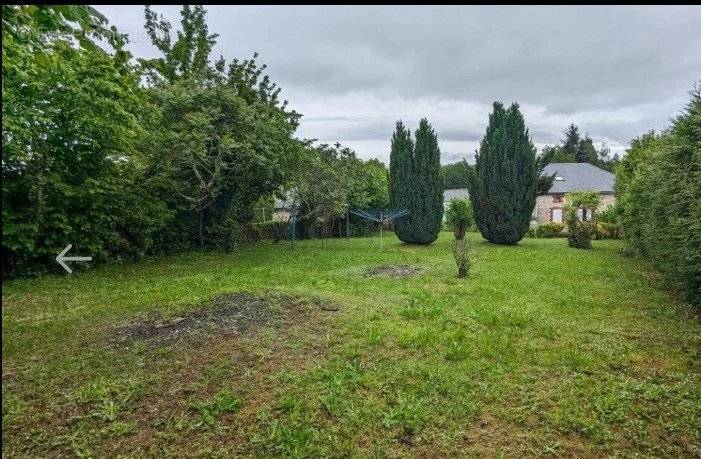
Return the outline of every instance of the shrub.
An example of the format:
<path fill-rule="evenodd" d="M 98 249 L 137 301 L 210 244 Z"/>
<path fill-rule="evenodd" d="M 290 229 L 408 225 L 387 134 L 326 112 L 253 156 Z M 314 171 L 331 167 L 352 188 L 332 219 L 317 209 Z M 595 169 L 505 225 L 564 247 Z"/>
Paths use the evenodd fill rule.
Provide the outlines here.
<path fill-rule="evenodd" d="M 596 234 L 596 226 L 595 222 L 587 221 L 587 216 L 595 215 L 596 209 L 600 203 L 600 196 L 595 192 L 588 192 L 582 191 L 569 193 L 565 197 L 565 219 L 567 227 L 568 239 L 568 243 L 570 247 L 579 248 L 591 248 L 591 240 Z M 578 215 L 578 211 L 582 213 L 581 220 Z"/>
<path fill-rule="evenodd" d="M 618 224 L 618 213 L 616 205 L 610 205 L 602 210 L 597 212 L 596 217 L 597 222 L 601 223 Z"/>
<path fill-rule="evenodd" d="M 633 141 L 616 172 L 616 192 L 621 209 L 620 213 L 623 235 L 635 251 L 651 260 L 655 267 L 660 270 L 669 284 L 683 292 L 691 303 L 701 308 L 701 87 L 691 93 L 691 101 L 684 112 L 674 120 L 670 129 L 659 135 L 651 133 Z"/>
<path fill-rule="evenodd" d="M 596 230 L 596 235 L 597 239 L 620 239 L 620 226 L 614 223 L 598 222 Z"/>
<path fill-rule="evenodd" d="M 290 224 L 286 221 L 272 221 L 270 222 L 260 223 L 256 225 L 259 231 L 259 239 L 269 239 L 275 242 L 282 240 L 286 240 L 290 238 Z"/>
<path fill-rule="evenodd" d="M 565 224 L 556 222 L 548 222 L 543 224 L 539 225 L 534 228 L 534 237 L 541 238 L 549 238 L 564 237 Z"/>
<path fill-rule="evenodd" d="M 454 234 L 456 239 L 463 239 L 466 231 L 472 225 L 474 220 L 470 200 L 463 198 L 452 198 L 446 212 L 446 224 Z"/>

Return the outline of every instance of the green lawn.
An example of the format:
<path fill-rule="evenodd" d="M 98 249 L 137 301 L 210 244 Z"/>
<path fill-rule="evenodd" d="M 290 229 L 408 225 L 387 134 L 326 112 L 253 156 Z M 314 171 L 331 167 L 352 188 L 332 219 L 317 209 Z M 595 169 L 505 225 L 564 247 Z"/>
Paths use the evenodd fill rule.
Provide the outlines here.
<path fill-rule="evenodd" d="M 152 455 L 434 456 L 439 455 L 496 456 L 690 456 L 701 455 L 701 322 L 690 310 L 658 287 L 658 279 L 641 261 L 623 256 L 620 241 L 595 241 L 593 251 L 569 249 L 563 239 L 527 239 L 512 247 L 495 246 L 470 233 L 474 263 L 469 279 L 456 279 L 449 234 L 430 247 L 407 247 L 386 234 L 383 252 L 375 239 L 304 241 L 292 250 L 288 244 L 265 244 L 228 254 L 206 253 L 152 259 L 131 265 L 102 267 L 78 275 L 9 282 L 3 284 L 3 456 Z M 194 329 L 170 340 L 116 339 L 128 324 L 185 319 L 222 293 L 247 292 L 270 300 L 268 317 L 237 333 L 222 327 Z M 385 264 L 408 264 L 422 269 L 416 277 L 367 277 L 366 269 Z"/>

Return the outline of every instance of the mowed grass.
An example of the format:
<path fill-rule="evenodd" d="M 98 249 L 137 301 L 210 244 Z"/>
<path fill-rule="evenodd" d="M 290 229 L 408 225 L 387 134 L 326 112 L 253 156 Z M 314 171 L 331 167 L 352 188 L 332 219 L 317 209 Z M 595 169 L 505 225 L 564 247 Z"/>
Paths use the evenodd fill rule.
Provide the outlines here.
<path fill-rule="evenodd" d="M 230 253 L 199 253 L 153 259 L 130 265 L 101 267 L 78 275 L 11 282 L 3 284 L 3 456 L 145 456 L 456 456 L 695 456 L 701 454 L 701 324 L 697 316 L 658 287 L 657 277 L 639 260 L 624 257 L 619 241 L 595 241 L 592 251 L 569 249 L 563 239 L 526 239 L 514 247 L 495 246 L 470 233 L 473 263 L 469 279 L 458 279 L 450 251 L 451 235 L 445 233 L 430 247 L 405 246 L 388 234 L 381 252 L 375 238 L 301 242 L 292 250 L 288 244 L 263 244 Z M 116 326 L 149 318 L 157 311 L 170 318 L 195 310 L 219 294 L 234 292 L 320 299 L 336 307 L 290 316 L 281 324 L 263 325 L 243 333 L 198 333 L 157 345 L 141 342 L 114 346 L 112 338 Z M 365 270 L 382 264 L 406 264 L 421 268 L 420 275 L 404 278 L 368 277 Z"/>

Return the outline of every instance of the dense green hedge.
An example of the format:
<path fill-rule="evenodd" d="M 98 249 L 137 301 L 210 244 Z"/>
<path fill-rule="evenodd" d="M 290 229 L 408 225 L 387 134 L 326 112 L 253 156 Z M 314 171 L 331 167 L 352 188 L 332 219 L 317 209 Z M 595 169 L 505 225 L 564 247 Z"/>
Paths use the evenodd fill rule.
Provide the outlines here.
<path fill-rule="evenodd" d="M 618 198 L 620 219 L 625 238 L 635 250 L 652 261 L 656 268 L 660 270 L 671 285 L 681 290 L 690 302 L 701 308 L 701 93 L 698 89 L 692 92 L 692 99 L 683 114 L 674 120 L 670 129 L 662 134 L 649 133 L 634 141 L 616 171 L 616 191 Z"/>

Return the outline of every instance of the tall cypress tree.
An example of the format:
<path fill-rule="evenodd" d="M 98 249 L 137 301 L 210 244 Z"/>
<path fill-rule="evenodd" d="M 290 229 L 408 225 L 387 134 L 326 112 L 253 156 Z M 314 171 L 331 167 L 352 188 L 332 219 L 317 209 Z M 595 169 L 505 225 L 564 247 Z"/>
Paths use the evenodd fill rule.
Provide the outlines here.
<path fill-rule="evenodd" d="M 536 198 L 538 179 L 538 168 L 536 158 L 536 150 L 530 139 L 523 117 L 516 102 L 507 109 L 500 102 L 495 102 L 486 132 L 476 156 L 476 164 L 469 174 L 469 192 L 473 205 L 477 226 L 481 233 L 488 241 L 499 244 L 515 244 L 522 239 L 528 229 Z"/>
<path fill-rule="evenodd" d="M 412 195 L 413 189 L 409 184 L 412 179 L 413 161 L 413 144 L 410 131 L 405 127 L 401 121 L 398 121 L 392 137 L 390 157 L 390 203 L 392 208 L 397 209 L 402 209 L 409 208 L 413 199 Z M 394 231 L 401 240 L 405 240 L 411 236 L 411 227 L 408 219 L 399 219 L 394 221 Z"/>
<path fill-rule="evenodd" d="M 390 196 L 392 207 L 401 209 L 405 208 L 409 210 L 409 216 L 394 221 L 395 232 L 400 240 L 409 243 L 426 245 L 435 241 L 441 228 L 443 213 L 443 190 L 439 148 L 436 134 L 426 119 L 422 119 L 415 135 L 416 143 L 412 142 L 410 133 L 399 121 L 392 138 L 392 147 L 390 157 Z"/>

